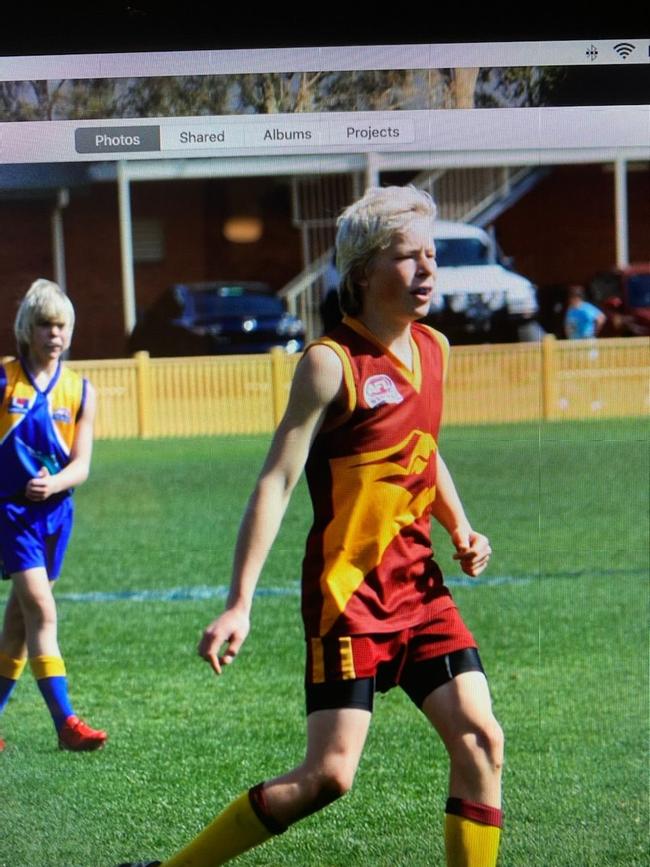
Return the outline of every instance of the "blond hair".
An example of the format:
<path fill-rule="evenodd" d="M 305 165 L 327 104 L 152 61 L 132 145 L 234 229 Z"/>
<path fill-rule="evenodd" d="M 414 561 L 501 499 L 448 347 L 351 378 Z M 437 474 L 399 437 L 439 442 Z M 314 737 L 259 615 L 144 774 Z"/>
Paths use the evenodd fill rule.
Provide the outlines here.
<path fill-rule="evenodd" d="M 75 315 L 73 306 L 68 297 L 57 284 L 47 279 L 39 278 L 32 284 L 19 305 L 14 325 L 14 331 L 20 354 L 27 354 L 32 337 L 34 326 L 40 322 L 49 322 L 60 321 L 64 323 L 66 334 L 65 349 L 69 348 L 75 321 Z"/>
<path fill-rule="evenodd" d="M 429 220 L 432 227 L 436 214 L 436 204 L 427 192 L 408 186 L 370 187 L 361 198 L 343 211 L 337 222 L 336 253 L 336 265 L 340 276 L 339 299 L 340 306 L 344 313 L 354 316 L 361 312 L 363 299 L 358 280 L 376 253 L 389 247 L 395 234 L 404 230 L 414 218 L 419 217 Z"/>

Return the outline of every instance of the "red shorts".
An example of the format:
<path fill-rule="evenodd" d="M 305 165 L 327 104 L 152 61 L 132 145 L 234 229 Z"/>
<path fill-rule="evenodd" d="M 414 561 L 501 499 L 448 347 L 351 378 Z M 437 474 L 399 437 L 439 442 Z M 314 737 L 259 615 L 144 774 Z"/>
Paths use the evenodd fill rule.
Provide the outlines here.
<path fill-rule="evenodd" d="M 374 678 L 376 689 L 383 692 L 400 683 L 401 674 L 411 665 L 465 649 L 477 646 L 472 634 L 463 621 L 455 605 L 452 601 L 429 622 L 392 633 L 380 633 L 356 635 L 339 635 L 307 639 L 306 684 L 319 684 L 364 678 Z"/>

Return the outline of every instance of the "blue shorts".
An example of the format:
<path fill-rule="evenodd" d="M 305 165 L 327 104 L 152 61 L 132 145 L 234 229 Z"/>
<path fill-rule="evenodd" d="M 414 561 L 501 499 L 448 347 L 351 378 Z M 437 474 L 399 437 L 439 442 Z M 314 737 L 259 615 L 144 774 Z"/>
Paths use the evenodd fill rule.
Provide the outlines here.
<path fill-rule="evenodd" d="M 59 577 L 73 525 L 74 507 L 72 496 L 67 495 L 62 499 L 54 502 L 32 503 L 21 503 L 9 502 L 0 503 L 0 564 L 2 571 L 2 577 L 6 578 L 14 573 L 31 568 L 42 567 L 46 569 L 49 579 L 54 580 Z"/>

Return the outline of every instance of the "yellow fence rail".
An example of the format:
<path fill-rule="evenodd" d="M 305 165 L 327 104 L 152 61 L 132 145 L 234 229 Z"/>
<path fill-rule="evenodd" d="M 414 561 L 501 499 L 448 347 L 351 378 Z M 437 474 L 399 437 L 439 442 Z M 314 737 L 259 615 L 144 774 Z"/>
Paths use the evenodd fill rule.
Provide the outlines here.
<path fill-rule="evenodd" d="M 153 359 L 143 352 L 129 359 L 69 362 L 69 366 L 88 377 L 95 387 L 98 399 L 96 434 L 98 439 L 178 437 L 224 434 L 249 434 L 270 432 L 275 428 L 286 405 L 290 383 L 298 358 L 280 351 L 262 355 L 229 356 Z"/>
<path fill-rule="evenodd" d="M 472 424 L 650 415 L 650 338 L 624 338 L 560 342 L 548 336 L 539 344 L 459 346 L 452 349 L 445 408 L 445 423 Z M 275 428 L 285 408 L 290 384 L 298 359 L 279 350 L 265 355 L 254 355 L 153 359 L 143 352 L 127 360 L 77 361 L 68 363 L 92 381 L 98 394 L 97 438 L 102 439 L 269 433 Z"/>

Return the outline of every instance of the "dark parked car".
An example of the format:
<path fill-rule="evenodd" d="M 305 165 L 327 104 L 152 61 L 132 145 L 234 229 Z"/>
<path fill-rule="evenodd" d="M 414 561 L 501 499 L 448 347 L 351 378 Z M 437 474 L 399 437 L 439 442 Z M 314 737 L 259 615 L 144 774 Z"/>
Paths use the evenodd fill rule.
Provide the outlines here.
<path fill-rule="evenodd" d="M 153 306 L 144 313 L 136 325 L 129 341 L 129 351 L 148 350 L 153 357 L 225 354 L 264 353 L 275 347 L 279 347 L 290 353 L 304 349 L 304 326 L 301 320 L 286 312 L 282 300 L 272 294 L 264 283 L 219 281 L 175 285 L 168 288 Z"/>
<path fill-rule="evenodd" d="M 594 303 L 598 304 L 606 315 L 607 320 L 599 336 L 650 336 L 650 263 L 641 263 L 599 274 L 590 282 L 590 293 Z"/>

